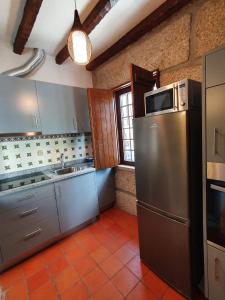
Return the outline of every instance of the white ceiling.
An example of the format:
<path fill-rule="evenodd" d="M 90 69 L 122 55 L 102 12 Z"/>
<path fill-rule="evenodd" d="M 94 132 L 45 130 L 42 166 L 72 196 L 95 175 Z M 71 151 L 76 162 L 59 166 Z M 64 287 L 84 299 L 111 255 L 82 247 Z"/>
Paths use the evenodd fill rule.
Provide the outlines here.
<path fill-rule="evenodd" d="M 90 38 L 93 46 L 93 57 L 98 55 L 110 46 L 153 11 L 162 4 L 166 0 L 120 0 L 109 12 L 90 34 Z M 66 37 L 73 23 L 74 5 L 74 0 L 44 0 L 27 44 L 26 47 L 37 47 L 45 49 L 48 54 L 54 55 L 65 45 Z M 5 0 L 0 2 L 0 40 L 8 42 L 13 40 L 23 11 L 25 0 Z M 84 20 L 99 0 L 77 0 L 77 7 L 82 21 Z"/>

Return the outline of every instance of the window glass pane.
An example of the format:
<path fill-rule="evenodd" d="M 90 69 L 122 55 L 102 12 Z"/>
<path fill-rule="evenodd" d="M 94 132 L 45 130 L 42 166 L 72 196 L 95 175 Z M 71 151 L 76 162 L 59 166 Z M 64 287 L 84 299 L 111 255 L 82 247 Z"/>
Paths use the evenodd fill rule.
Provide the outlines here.
<path fill-rule="evenodd" d="M 129 118 L 122 118 L 122 127 L 125 128 L 129 128 Z"/>
<path fill-rule="evenodd" d="M 128 129 L 123 129 L 123 139 L 130 139 L 130 130 Z"/>
<path fill-rule="evenodd" d="M 130 138 L 133 139 L 133 128 L 130 128 Z"/>
<path fill-rule="evenodd" d="M 127 161 L 132 161 L 132 152 L 130 151 L 124 151 L 124 160 Z"/>
<path fill-rule="evenodd" d="M 135 141 L 131 140 L 131 149 L 134 150 L 134 142 Z"/>
<path fill-rule="evenodd" d="M 130 150 L 131 149 L 130 140 L 124 140 L 123 142 L 124 150 Z"/>
<path fill-rule="evenodd" d="M 132 154 L 132 156 L 131 160 L 134 161 L 135 161 L 135 155 L 133 150 L 131 154 Z"/>
<path fill-rule="evenodd" d="M 120 114 L 121 120 L 120 118 L 121 124 L 122 129 L 121 127 L 122 133 L 121 131 L 122 138 L 121 145 L 124 156 L 123 159 L 124 162 L 134 162 L 135 157 L 134 156 L 134 151 L 133 130 L 133 104 L 131 91 L 127 93 L 121 94 L 119 97 Z"/>
<path fill-rule="evenodd" d="M 128 115 L 128 106 L 124 106 L 126 107 L 121 107 L 121 117 L 127 117 Z"/>
<path fill-rule="evenodd" d="M 122 94 L 120 97 L 120 106 L 124 106 L 127 105 L 127 94 Z"/>
<path fill-rule="evenodd" d="M 132 95 L 130 91 L 128 94 L 128 104 L 132 104 Z"/>
<path fill-rule="evenodd" d="M 132 127 L 133 127 L 133 117 L 130 117 L 129 120 L 129 126 Z"/>
<path fill-rule="evenodd" d="M 133 106 L 131 105 L 129 105 L 129 116 L 131 116 L 132 118 L 133 114 Z"/>

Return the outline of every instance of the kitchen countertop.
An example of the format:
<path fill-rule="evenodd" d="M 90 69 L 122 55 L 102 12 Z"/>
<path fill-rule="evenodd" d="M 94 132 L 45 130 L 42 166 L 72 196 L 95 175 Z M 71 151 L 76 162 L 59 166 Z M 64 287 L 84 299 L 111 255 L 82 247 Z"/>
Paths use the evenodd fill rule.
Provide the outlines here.
<path fill-rule="evenodd" d="M 22 191 L 28 190 L 32 188 L 37 187 L 51 183 L 57 182 L 66 179 L 78 176 L 84 174 L 92 172 L 95 172 L 96 170 L 94 167 L 87 163 L 81 163 L 77 164 L 75 163 L 71 163 L 73 164 L 68 164 L 67 163 L 66 168 L 68 167 L 87 166 L 85 169 L 73 172 L 68 174 L 58 175 L 53 171 L 60 168 L 60 167 L 52 169 L 48 169 L 44 171 L 42 171 L 43 174 L 49 177 L 49 179 L 35 183 L 33 183 L 23 186 L 18 187 L 3 191 L 0 191 L 0 197 Z M 30 172 L 31 175 L 34 172 Z"/>

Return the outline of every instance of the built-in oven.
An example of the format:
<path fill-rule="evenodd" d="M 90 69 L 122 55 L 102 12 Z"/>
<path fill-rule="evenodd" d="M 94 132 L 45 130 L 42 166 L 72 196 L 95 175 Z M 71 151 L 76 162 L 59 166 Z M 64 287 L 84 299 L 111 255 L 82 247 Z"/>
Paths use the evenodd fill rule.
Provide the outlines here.
<path fill-rule="evenodd" d="M 176 82 L 174 83 L 152 91 L 145 93 L 144 97 L 145 107 L 145 115 L 156 115 L 164 113 L 169 113 L 178 111 L 187 110 L 188 108 L 188 80 L 181 80 L 183 81 Z"/>
<path fill-rule="evenodd" d="M 208 180 L 207 183 L 207 239 L 212 242 L 223 247 L 225 247 L 225 183 L 224 181 L 212 180 Z"/>

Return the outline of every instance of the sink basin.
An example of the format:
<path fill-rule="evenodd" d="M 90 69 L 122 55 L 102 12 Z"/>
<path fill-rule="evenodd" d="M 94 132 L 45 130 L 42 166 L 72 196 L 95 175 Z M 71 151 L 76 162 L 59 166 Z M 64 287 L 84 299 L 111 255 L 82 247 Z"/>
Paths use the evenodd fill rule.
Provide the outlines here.
<path fill-rule="evenodd" d="M 58 169 L 54 171 L 55 174 L 60 175 L 70 174 L 71 173 L 83 170 L 84 169 L 86 168 L 82 166 L 83 167 L 69 167 L 61 169 Z"/>
<path fill-rule="evenodd" d="M 72 173 L 76 171 L 76 168 L 74 167 L 70 167 L 66 168 L 60 169 L 54 171 L 55 174 L 59 175 L 63 175 Z"/>

